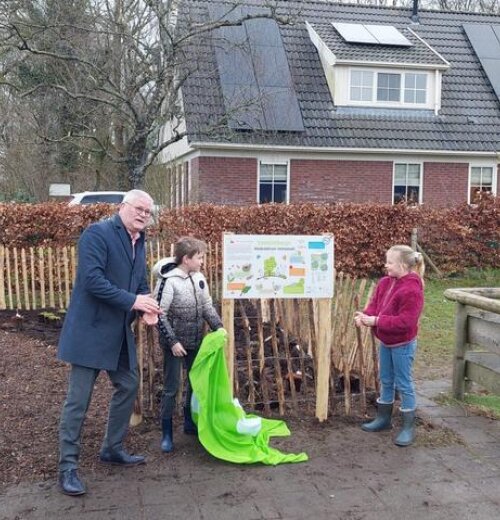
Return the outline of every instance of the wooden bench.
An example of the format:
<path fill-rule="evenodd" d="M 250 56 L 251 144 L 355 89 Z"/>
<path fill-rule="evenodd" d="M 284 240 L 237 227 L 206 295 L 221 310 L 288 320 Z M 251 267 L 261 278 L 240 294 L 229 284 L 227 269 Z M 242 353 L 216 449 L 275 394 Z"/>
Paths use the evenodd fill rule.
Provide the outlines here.
<path fill-rule="evenodd" d="M 455 344 L 453 374 L 453 393 L 455 398 L 462 400 L 471 382 L 475 382 L 494 394 L 500 395 L 500 288 L 469 288 L 467 289 L 447 289 L 444 294 L 446 298 L 456 302 Z"/>

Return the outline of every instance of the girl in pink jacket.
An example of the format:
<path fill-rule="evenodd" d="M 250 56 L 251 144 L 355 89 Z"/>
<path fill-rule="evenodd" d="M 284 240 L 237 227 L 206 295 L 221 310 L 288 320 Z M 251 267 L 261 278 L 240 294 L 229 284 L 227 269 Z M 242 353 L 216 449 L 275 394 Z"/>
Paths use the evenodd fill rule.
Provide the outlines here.
<path fill-rule="evenodd" d="M 392 412 L 396 388 L 400 396 L 403 427 L 394 440 L 397 446 L 408 446 L 413 442 L 415 435 L 415 419 L 416 397 L 412 374 L 413 363 L 417 345 L 418 321 L 423 308 L 423 276 L 425 269 L 422 254 L 405 245 L 396 245 L 387 250 L 385 267 L 388 274 L 380 280 L 368 305 L 363 312 L 356 312 L 355 317 L 356 327 L 364 326 L 373 328 L 374 335 L 380 340 L 380 373 L 381 393 L 378 401 L 378 411 L 375 419 L 362 425 L 363 431 L 374 432 L 390 429 Z"/>

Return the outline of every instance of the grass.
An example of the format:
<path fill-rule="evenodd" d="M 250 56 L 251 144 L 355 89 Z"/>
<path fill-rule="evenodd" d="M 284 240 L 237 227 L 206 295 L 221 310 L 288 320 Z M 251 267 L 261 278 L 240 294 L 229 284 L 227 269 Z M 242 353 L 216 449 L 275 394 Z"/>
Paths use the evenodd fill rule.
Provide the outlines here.
<path fill-rule="evenodd" d="M 446 289 L 451 288 L 474 287 L 500 287 L 500 269 L 488 269 L 484 270 L 469 270 L 465 274 L 441 279 L 431 278 L 426 280 L 425 293 L 425 307 L 420 323 L 417 358 L 415 364 L 415 373 L 416 377 L 427 379 L 434 379 L 446 377 L 451 377 L 454 340 L 455 303 L 446 299 L 443 294 Z"/>
<path fill-rule="evenodd" d="M 500 396 L 490 395 L 483 393 L 479 393 L 475 394 L 471 393 L 465 393 L 463 401 L 459 401 L 448 395 L 443 395 L 437 401 L 445 405 L 460 406 L 465 407 L 472 415 L 481 415 L 493 419 L 500 419 Z"/>

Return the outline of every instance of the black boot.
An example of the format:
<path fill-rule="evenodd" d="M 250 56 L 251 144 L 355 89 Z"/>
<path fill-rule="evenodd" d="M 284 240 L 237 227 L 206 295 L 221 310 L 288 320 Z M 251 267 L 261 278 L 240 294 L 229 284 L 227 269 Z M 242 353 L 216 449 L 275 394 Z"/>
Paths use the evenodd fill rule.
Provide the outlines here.
<path fill-rule="evenodd" d="M 174 448 L 173 441 L 173 437 L 172 418 L 167 419 L 162 419 L 162 433 L 161 450 L 166 453 L 172 452 Z"/>
<path fill-rule="evenodd" d="M 86 492 L 84 484 L 80 480 L 76 469 L 70 469 L 59 472 L 59 483 L 60 489 L 64 494 L 72 496 L 76 496 L 85 494 Z"/>
<path fill-rule="evenodd" d="M 406 411 L 402 412 L 403 425 L 402 428 L 396 437 L 394 443 L 399 446 L 408 446 L 412 444 L 415 438 L 415 410 L 411 411 Z"/>
<path fill-rule="evenodd" d="M 369 432 L 376 432 L 386 430 L 392 428 L 391 422 L 391 418 L 392 414 L 393 404 L 389 404 L 377 403 L 377 416 L 371 421 L 362 425 L 362 430 Z"/>
<path fill-rule="evenodd" d="M 191 407 L 189 406 L 185 406 L 184 409 L 184 433 L 188 434 L 189 435 L 197 435 L 198 431 L 196 424 L 193 422 L 191 414 Z"/>

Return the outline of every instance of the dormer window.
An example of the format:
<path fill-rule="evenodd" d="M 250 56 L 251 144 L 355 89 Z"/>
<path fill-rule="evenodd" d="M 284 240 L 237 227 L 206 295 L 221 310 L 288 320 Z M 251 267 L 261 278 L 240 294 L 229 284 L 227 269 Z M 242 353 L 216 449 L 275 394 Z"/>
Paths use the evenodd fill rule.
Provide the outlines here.
<path fill-rule="evenodd" d="M 350 74 L 350 101 L 354 104 L 360 103 L 372 105 L 382 104 L 385 106 L 389 105 L 393 106 L 410 105 L 426 105 L 428 97 L 427 94 L 427 74 L 418 72 L 379 72 L 352 68 Z"/>
<path fill-rule="evenodd" d="M 356 111 L 368 108 L 426 110 L 438 115 L 441 105 L 441 89 L 442 75 L 451 65 L 410 27 L 396 29 L 392 26 L 320 22 L 313 24 L 305 23 L 311 40 L 317 48 L 334 105 L 338 107 L 355 107 Z"/>

